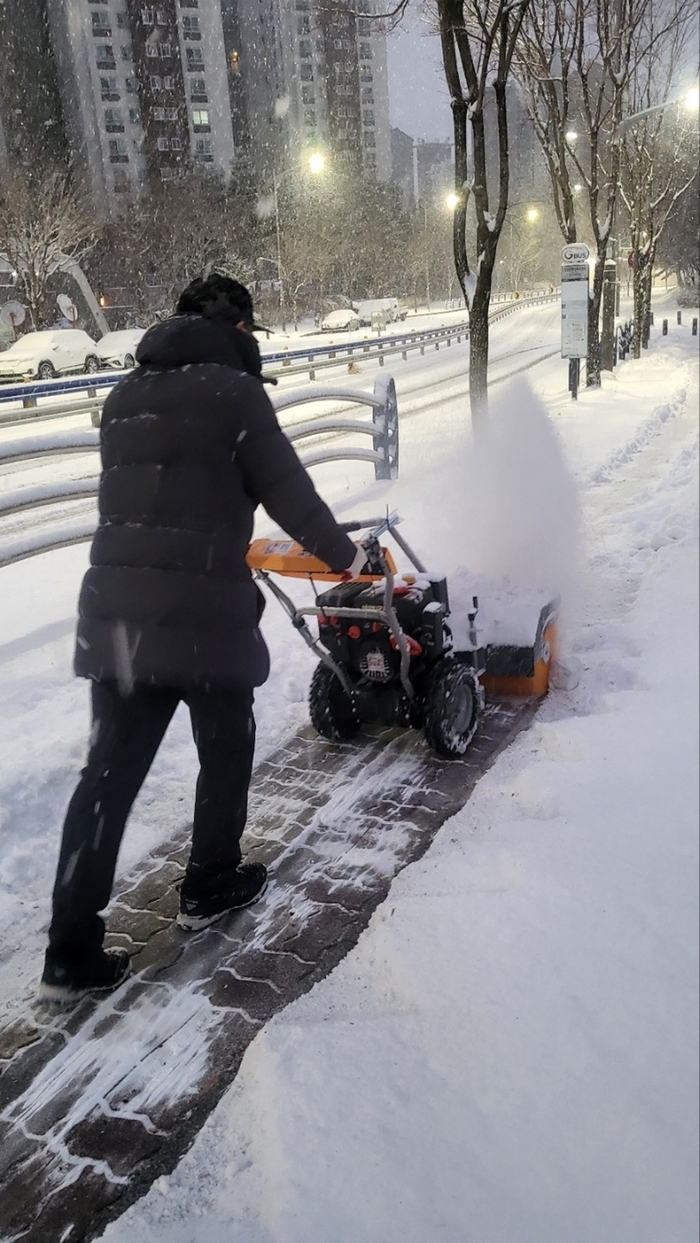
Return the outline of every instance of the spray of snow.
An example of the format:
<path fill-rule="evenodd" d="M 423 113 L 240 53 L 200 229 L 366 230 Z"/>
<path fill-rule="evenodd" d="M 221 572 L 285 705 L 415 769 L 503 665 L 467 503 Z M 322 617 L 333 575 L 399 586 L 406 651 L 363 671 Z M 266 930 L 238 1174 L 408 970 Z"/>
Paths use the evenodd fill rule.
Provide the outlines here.
<path fill-rule="evenodd" d="M 492 400 L 489 419 L 474 440 L 465 464 L 464 485 L 465 530 L 469 531 L 469 569 L 497 578 L 507 578 L 516 588 L 531 589 L 536 587 L 569 601 L 576 583 L 580 533 L 580 509 L 576 486 L 565 462 L 562 445 L 542 403 L 523 380 L 516 380 Z"/>

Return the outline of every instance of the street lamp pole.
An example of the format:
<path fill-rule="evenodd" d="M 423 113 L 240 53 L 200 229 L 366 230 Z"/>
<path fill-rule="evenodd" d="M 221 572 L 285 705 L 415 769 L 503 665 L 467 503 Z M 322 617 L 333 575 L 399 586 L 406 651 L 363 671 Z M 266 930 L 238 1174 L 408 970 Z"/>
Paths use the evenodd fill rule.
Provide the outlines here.
<path fill-rule="evenodd" d="M 673 97 L 663 102 L 623 118 L 613 131 L 612 142 L 618 143 L 625 132 L 640 121 L 669 107 L 676 105 L 684 106 L 690 111 L 698 111 L 698 93 L 696 87 L 692 91 L 688 91 L 683 95 Z"/>

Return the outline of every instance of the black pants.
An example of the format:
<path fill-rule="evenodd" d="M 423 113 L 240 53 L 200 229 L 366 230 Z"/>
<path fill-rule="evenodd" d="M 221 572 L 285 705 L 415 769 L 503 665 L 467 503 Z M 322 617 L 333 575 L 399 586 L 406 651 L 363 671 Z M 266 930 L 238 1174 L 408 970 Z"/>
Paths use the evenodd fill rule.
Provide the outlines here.
<path fill-rule="evenodd" d="M 208 894 L 222 888 L 241 862 L 240 839 L 246 822 L 247 800 L 255 740 L 252 690 L 215 689 L 195 692 L 137 686 L 124 698 L 114 682 L 92 683 L 93 726 L 87 763 L 67 810 L 53 896 L 53 917 L 49 932 L 49 952 L 57 961 L 90 957 L 101 948 L 105 926 L 98 914 L 109 903 L 119 849 L 128 815 L 180 700 L 188 704 L 200 765 L 196 793 L 191 853 L 183 884 L 188 892 Z"/>

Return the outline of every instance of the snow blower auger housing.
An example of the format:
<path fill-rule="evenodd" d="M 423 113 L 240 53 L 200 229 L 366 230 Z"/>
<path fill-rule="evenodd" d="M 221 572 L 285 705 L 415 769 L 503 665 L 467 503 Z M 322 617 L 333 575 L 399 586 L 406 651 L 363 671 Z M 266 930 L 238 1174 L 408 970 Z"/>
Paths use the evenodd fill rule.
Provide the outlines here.
<path fill-rule="evenodd" d="M 320 662 L 312 677 L 309 699 L 311 721 L 320 734 L 336 742 L 352 737 L 364 722 L 421 728 L 429 745 L 442 757 L 459 757 L 465 753 L 475 733 L 484 704 L 484 681 L 494 693 L 507 694 L 510 673 L 516 694 L 542 694 L 541 657 L 545 640 L 540 641 L 537 658 L 534 648 L 523 652 L 511 643 L 506 649 L 480 644 L 476 626 L 478 602 L 475 596 L 467 618 L 467 642 L 464 650 L 455 650 L 447 621 L 450 611 L 446 578 L 431 576 L 396 529 L 401 519 L 394 513 L 385 518 L 341 524 L 347 532 L 368 531 L 372 546 L 371 573 L 354 580 L 338 583 L 338 575 L 291 540 L 256 540 L 249 546 L 248 563 L 256 577 L 272 591 Z M 273 579 L 272 575 L 308 579 L 314 588 L 315 605 L 298 608 Z M 377 542 L 387 532 L 411 562 L 416 572 L 399 575 L 391 551 Z M 552 606 L 545 612 L 550 625 L 546 655 L 548 663 L 554 617 Z M 319 636 L 314 638 L 305 618 L 316 616 Z M 326 581 L 335 585 L 319 592 L 314 584 Z"/>

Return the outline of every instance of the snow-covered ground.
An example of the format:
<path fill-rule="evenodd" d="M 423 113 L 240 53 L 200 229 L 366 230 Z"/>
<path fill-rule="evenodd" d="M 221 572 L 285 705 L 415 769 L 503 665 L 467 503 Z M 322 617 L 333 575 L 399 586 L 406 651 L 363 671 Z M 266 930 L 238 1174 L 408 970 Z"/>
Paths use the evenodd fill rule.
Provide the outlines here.
<path fill-rule="evenodd" d="M 401 873 L 356 948 L 329 978 L 274 1019 L 250 1046 L 236 1081 L 174 1173 L 105 1231 L 105 1243 L 326 1243 L 695 1243 L 697 1231 L 697 358 L 689 328 L 672 325 L 668 339 L 655 334 L 649 355 L 604 377 L 603 389 L 570 402 L 562 360 L 540 363 L 522 380 L 494 389 L 491 430 L 473 443 L 457 365 L 421 360 L 425 385 L 435 384 L 431 405 L 409 404 L 402 425 L 402 472 L 396 484 L 370 483 L 361 463 L 316 468 L 319 487 L 344 518 L 389 506 L 403 513 L 405 535 L 430 566 L 448 571 L 454 613 L 464 613 L 477 574 L 508 575 L 512 585 L 556 585 L 563 590 L 565 654 L 581 673 L 576 689 L 552 692 L 532 728 L 501 756 L 461 813 L 443 827 L 427 856 Z M 72 615 L 87 550 L 75 547 L 4 569 L 2 631 L 0 926 L 4 931 L 0 986 L 7 1010 L 38 968 L 61 816 L 85 751 L 87 689 L 70 678 Z M 120 864 L 126 868 L 189 816 L 195 768 L 187 719 L 179 714 L 132 816 Z M 306 719 L 305 696 L 313 660 L 271 603 L 264 618 L 274 675 L 256 699 L 261 757 Z"/>

